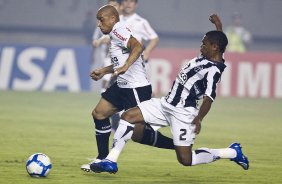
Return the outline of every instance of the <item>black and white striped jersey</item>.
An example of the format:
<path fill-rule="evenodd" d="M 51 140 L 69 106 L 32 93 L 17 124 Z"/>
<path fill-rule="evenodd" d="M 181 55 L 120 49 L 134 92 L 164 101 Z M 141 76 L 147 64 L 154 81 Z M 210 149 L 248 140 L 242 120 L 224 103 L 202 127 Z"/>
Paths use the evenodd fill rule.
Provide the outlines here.
<path fill-rule="evenodd" d="M 179 73 L 175 80 L 171 89 L 169 93 L 166 97 L 166 102 L 176 107 L 197 107 L 197 101 L 203 98 L 203 96 L 207 96 L 214 101 L 216 94 L 216 86 L 219 81 L 222 74 L 226 66 L 224 63 L 212 61 L 202 56 L 200 56 L 193 59 L 184 66 Z"/>

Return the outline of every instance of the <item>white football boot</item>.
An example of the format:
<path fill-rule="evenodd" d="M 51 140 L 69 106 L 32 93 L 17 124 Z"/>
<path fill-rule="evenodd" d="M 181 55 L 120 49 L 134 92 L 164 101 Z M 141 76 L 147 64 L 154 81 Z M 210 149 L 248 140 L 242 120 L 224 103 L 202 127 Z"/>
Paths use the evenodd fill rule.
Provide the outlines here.
<path fill-rule="evenodd" d="M 89 159 L 92 160 L 92 161 L 86 164 L 81 165 L 80 169 L 81 167 L 81 171 L 82 170 L 85 172 L 92 172 L 90 168 L 90 165 L 94 163 L 98 163 L 102 161 L 101 160 L 96 158 L 94 159 Z"/>

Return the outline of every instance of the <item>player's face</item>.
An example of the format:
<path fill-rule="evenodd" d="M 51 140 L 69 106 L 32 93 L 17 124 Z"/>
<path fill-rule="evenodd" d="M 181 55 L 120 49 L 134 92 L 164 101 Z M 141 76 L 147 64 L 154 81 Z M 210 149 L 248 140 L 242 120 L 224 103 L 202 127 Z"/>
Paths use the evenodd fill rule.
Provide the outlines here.
<path fill-rule="evenodd" d="M 207 36 L 204 36 L 202 40 L 202 43 L 200 51 L 203 56 L 209 58 L 211 57 L 213 49 L 213 45 L 212 44 L 207 38 Z"/>
<path fill-rule="evenodd" d="M 100 29 L 103 34 L 109 34 L 112 30 L 113 27 L 115 23 L 115 19 L 114 16 L 110 16 L 105 14 L 106 13 L 98 13 L 97 16 L 97 21 L 98 19 L 97 25 Z"/>
<path fill-rule="evenodd" d="M 137 4 L 136 0 L 124 0 L 122 1 L 123 13 L 126 15 L 130 15 L 134 13 L 136 9 L 137 5 Z"/>

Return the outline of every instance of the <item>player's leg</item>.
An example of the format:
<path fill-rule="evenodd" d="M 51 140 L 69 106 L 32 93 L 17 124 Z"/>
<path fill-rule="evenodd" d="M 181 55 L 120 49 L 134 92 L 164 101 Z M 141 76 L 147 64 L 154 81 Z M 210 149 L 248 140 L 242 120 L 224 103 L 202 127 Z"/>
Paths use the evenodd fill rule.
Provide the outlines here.
<path fill-rule="evenodd" d="M 103 159 L 108 155 L 109 149 L 109 139 L 111 132 L 111 126 L 110 122 L 109 117 L 118 111 L 116 107 L 109 102 L 103 98 L 100 99 L 100 100 L 93 111 L 92 110 L 92 114 L 94 121 L 95 125 L 96 139 L 98 151 L 98 154 L 97 159 Z"/>
<path fill-rule="evenodd" d="M 124 147 L 126 142 L 132 138 L 133 131 L 135 126 L 139 124 L 143 124 L 144 123 L 144 119 L 139 107 L 134 107 L 124 112 L 121 117 L 118 128 L 115 134 L 114 135 L 113 146 L 110 152 L 106 158 L 106 159 L 116 162 L 120 154 Z"/>
<path fill-rule="evenodd" d="M 149 124 L 145 123 L 147 124 L 139 124 L 135 125 L 134 130 L 134 132 L 132 138 L 133 141 L 142 144 L 159 148 L 166 149 L 174 149 L 173 139 L 164 135 L 159 131 L 155 129 Z"/>
<path fill-rule="evenodd" d="M 189 115 L 186 117 L 179 118 L 179 116 L 176 117 L 174 112 L 170 112 L 166 111 L 166 116 L 171 124 L 171 128 L 173 133 L 173 136 L 178 162 L 185 166 L 192 166 L 202 164 L 207 164 L 215 161 L 219 159 L 230 159 L 235 162 L 241 166 L 246 170 L 248 169 L 249 165 L 248 159 L 243 155 L 240 144 L 236 143 L 233 144 L 227 148 L 216 149 L 204 148 L 199 148 L 192 152 L 192 145 L 194 144 L 195 134 L 194 130 L 196 125 L 191 124 L 195 114 L 198 111 L 195 111 L 191 108 Z"/>
<path fill-rule="evenodd" d="M 137 123 L 134 128 L 134 132 L 132 136 L 132 140 L 141 144 L 152 146 L 165 149 L 174 149 L 174 147 L 173 140 L 170 138 L 165 136 L 161 133 L 155 129 L 153 128 L 148 124 L 142 123 Z M 126 96 L 127 98 L 123 100 L 125 104 L 125 109 L 126 109 L 137 106 L 139 103 L 148 100 L 150 100 L 152 95 L 152 89 L 150 84 L 149 86 L 147 86 L 136 88 L 126 93 L 127 94 Z"/>
<path fill-rule="evenodd" d="M 136 107 L 128 110 L 123 113 L 119 126 L 114 136 L 114 142 L 113 147 L 106 159 L 99 163 L 95 163 L 91 165 L 94 169 L 100 169 L 101 172 L 106 172 L 113 173 L 117 172 L 117 166 L 116 162 L 127 141 L 131 139 L 133 132 L 134 125 L 146 122 L 147 123 L 154 122 L 154 126 L 159 126 L 161 127 L 168 126 L 166 120 L 161 111 L 161 107 L 159 99 L 150 99 L 152 100 L 145 101 L 141 103 Z"/>
<path fill-rule="evenodd" d="M 95 124 L 96 134 L 96 138 L 98 150 L 98 159 L 104 159 L 108 154 L 109 150 L 108 146 L 109 142 L 109 138 L 111 133 L 111 126 L 109 118 L 110 116 L 124 108 L 123 107 L 120 97 L 120 89 L 117 84 L 118 83 L 114 83 L 103 93 L 102 94 L 102 98 L 97 105 L 93 111 L 92 114 Z"/>
<path fill-rule="evenodd" d="M 117 164 L 116 162 L 127 141 L 131 139 L 133 132 L 134 127 L 134 123 L 143 122 L 144 120 L 141 112 L 138 107 L 134 107 L 123 113 L 120 120 L 118 128 L 115 133 L 114 135 L 113 146 L 110 152 L 106 158 L 107 159 L 105 159 L 98 163 L 92 163 L 90 166 L 91 170 L 97 172 L 103 172 L 116 173 L 118 170 Z M 131 123 L 127 122 L 130 121 Z"/>
<path fill-rule="evenodd" d="M 177 156 L 179 163 L 180 163 L 185 166 L 192 166 L 202 164 L 207 164 L 215 161 L 221 159 L 229 159 L 239 165 L 245 170 L 248 170 L 249 166 L 249 162 L 247 157 L 243 154 L 241 147 L 239 143 L 233 143 L 227 148 L 216 149 L 204 148 L 199 148 L 193 151 L 192 150 L 192 146 L 175 146 L 175 148 Z"/>
<path fill-rule="evenodd" d="M 167 122 L 161 111 L 160 99 L 150 99 L 152 100 L 145 101 L 139 104 L 138 107 L 132 108 L 126 111 L 122 114 L 120 124 L 114 136 L 114 146 L 107 158 L 108 158 L 113 161 L 117 161 L 117 159 L 119 155 L 114 156 L 110 158 L 112 150 L 114 149 L 118 149 L 117 153 L 120 153 L 123 148 L 124 145 L 120 144 L 120 148 L 117 143 L 120 140 L 124 140 L 120 142 L 124 143 L 131 138 L 132 138 L 133 130 L 133 128 L 140 124 L 148 123 L 148 124 L 152 122 L 153 123 L 155 127 L 163 127 L 168 126 Z"/>
<path fill-rule="evenodd" d="M 98 155 L 95 161 L 93 162 L 98 162 L 103 159 L 108 155 L 109 151 L 109 139 L 111 132 L 111 126 L 109 118 L 112 114 L 116 113 L 121 107 L 119 104 L 119 100 L 118 95 L 119 91 L 118 90 L 117 84 L 114 84 L 109 88 L 103 93 L 102 92 L 102 97 L 92 112 L 93 120 L 94 118 L 96 139 L 98 151 Z M 90 165 L 92 163 L 81 165 L 81 169 L 87 172 L 90 172 Z"/>

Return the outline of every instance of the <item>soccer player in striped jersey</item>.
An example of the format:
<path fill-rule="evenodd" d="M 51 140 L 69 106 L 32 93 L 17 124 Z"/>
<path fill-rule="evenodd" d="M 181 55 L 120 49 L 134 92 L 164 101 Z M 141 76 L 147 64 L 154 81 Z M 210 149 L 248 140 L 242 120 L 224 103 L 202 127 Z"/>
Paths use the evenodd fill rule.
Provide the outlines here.
<path fill-rule="evenodd" d="M 185 166 L 191 166 L 210 163 L 220 159 L 229 159 L 239 165 L 245 170 L 249 170 L 249 162 L 247 158 L 243 153 L 240 143 L 232 143 L 229 147 L 220 149 L 200 148 L 193 151 L 192 148 L 196 135 L 200 133 L 201 128 L 201 124 L 204 118 L 208 113 L 216 96 L 216 87 L 226 66 L 223 56 L 228 42 L 226 35 L 221 31 L 208 31 L 203 37 L 200 51 L 201 55 L 193 59 L 189 62 L 181 69 L 174 82 L 170 91 L 167 96 L 160 99 L 155 98 L 141 103 L 136 107 L 130 109 L 123 113 L 117 130 L 114 136 L 114 145 L 108 156 L 102 162 L 92 164 L 91 167 L 97 171 L 104 172 L 115 173 L 118 171 L 117 160 L 121 152 L 127 141 L 131 139 L 135 124 L 141 123 L 144 121 L 152 126 L 156 130 L 162 127 L 170 126 L 176 153 L 179 163 Z M 198 108 L 197 101 L 203 99 L 201 106 Z M 213 16 L 211 21 L 214 21 Z"/>

